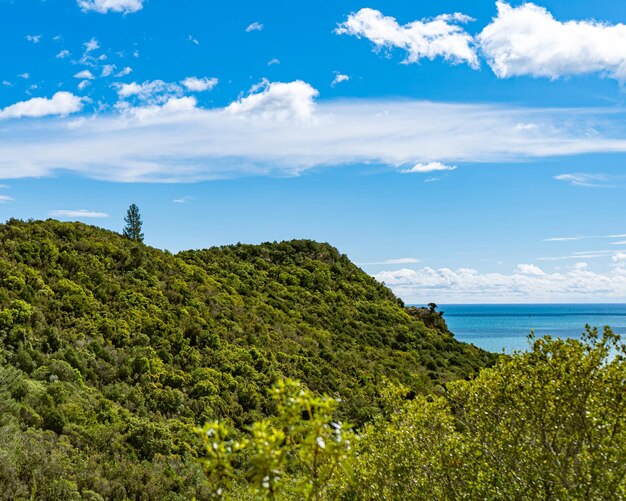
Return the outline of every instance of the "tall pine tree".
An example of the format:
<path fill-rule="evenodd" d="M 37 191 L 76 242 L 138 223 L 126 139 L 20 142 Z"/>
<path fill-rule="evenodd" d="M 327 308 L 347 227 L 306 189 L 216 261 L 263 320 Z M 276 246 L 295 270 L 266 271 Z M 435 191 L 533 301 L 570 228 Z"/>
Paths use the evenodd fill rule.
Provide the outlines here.
<path fill-rule="evenodd" d="M 126 225 L 123 231 L 123 235 L 128 238 L 134 241 L 139 242 L 143 242 L 144 238 L 144 235 L 141 230 L 142 228 L 142 223 L 140 214 L 139 209 L 137 205 L 133 203 L 129 208 L 126 216 L 124 219 Z"/>

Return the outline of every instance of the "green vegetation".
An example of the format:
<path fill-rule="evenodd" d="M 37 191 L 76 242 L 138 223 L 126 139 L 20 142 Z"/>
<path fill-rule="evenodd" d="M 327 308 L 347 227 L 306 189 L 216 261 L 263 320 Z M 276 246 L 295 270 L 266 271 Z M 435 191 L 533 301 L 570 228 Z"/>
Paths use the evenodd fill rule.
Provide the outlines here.
<path fill-rule="evenodd" d="M 536 339 L 530 352 L 501 358 L 455 340 L 434 303 L 424 308 L 407 308 L 391 293 L 327 244 L 304 241 L 232 246 L 172 254 L 148 247 L 135 240 L 82 224 L 10 221 L 0 228 L 0 499 L 81 500 L 129 499 L 138 500 L 225 499 L 242 500 L 339 500 L 626 499 L 626 347 L 607 327 L 602 335 L 590 328 L 581 340 Z"/>
<path fill-rule="evenodd" d="M 581 341 L 542 339 L 534 341 L 532 351 L 502 360 L 492 369 L 484 369 L 475 380 L 450 382 L 444 396 L 413 395 L 405 389 L 387 386 L 386 410 L 356 434 L 332 419 L 334 399 L 314 396 L 290 381 L 275 388 L 274 394 L 278 404 L 278 417 L 255 424 L 248 438 L 238 442 L 229 441 L 221 423 L 212 423 L 200 431 L 207 448 L 205 464 L 209 477 L 241 460 L 249 481 L 236 486 L 214 482 L 216 499 L 457 500 L 514 499 L 525 500 L 601 500 L 626 499 L 626 346 L 607 327 L 601 337 L 596 330 L 588 330 Z M 252 453 L 241 458 L 248 449 Z"/>
<path fill-rule="evenodd" d="M 143 222 L 142 222 L 138 206 L 135 204 L 131 204 L 124 219 L 126 225 L 123 230 L 123 235 L 131 240 L 138 242 L 143 242 L 144 238 L 142 231 Z"/>
<path fill-rule="evenodd" d="M 471 377 L 496 360 L 494 356 L 455 340 L 440 321 L 428 328 L 422 318 L 329 245 L 305 241 L 232 246 L 172 255 L 110 232 L 77 223 L 10 221 L 0 229 L 0 499 L 77 499 L 208 499 L 215 493 L 197 458 L 207 457 L 195 426 L 219 420 L 239 440 L 251 426 L 254 434 L 273 433 L 265 419 L 281 414 L 281 404 L 267 392 L 277 382 L 290 378 L 300 380 L 311 396 L 327 394 L 340 401 L 324 411 L 359 428 L 379 416 L 386 406 L 383 381 L 408 387 L 413 395 L 443 395 L 446 383 Z M 268 451 L 250 446 L 232 466 L 238 474 L 251 463 L 263 465 Z M 301 430 L 289 440 L 309 445 L 307 430 Z M 306 452 L 292 467 L 303 471 L 310 458 Z M 318 476 L 315 490 L 326 476 Z"/>

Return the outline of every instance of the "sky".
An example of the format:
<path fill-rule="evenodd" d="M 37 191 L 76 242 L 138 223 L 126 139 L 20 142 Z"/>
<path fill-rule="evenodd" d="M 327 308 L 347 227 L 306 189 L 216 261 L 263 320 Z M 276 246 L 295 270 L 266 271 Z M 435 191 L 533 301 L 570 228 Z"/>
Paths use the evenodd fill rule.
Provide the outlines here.
<path fill-rule="evenodd" d="M 172 251 L 221 245 L 306 238 L 331 243 L 409 303 L 453 303 L 626 302 L 626 8 L 621 1 L 544 0 L 531 3 L 488 0 L 293 2 L 224 2 L 156 0 L 0 0 L 0 218 L 76 220 L 121 232 L 126 208 L 133 202 L 140 206 L 147 244 Z"/>

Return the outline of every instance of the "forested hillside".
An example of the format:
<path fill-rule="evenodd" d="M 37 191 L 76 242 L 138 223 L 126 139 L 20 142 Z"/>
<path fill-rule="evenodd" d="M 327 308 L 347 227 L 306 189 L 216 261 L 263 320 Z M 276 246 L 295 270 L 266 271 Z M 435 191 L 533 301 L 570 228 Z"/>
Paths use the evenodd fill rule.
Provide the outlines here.
<path fill-rule="evenodd" d="M 447 330 L 427 328 L 417 314 L 404 308 L 400 300 L 329 245 L 306 241 L 231 246 L 174 255 L 126 239 L 117 234 L 77 223 L 10 221 L 0 227 L 0 482 L 1 499 L 183 499 L 208 497 L 205 478 L 194 460 L 202 449 L 193 427 L 211 420 L 222 420 L 241 430 L 277 410 L 267 390 L 284 377 L 296 378 L 315 393 L 327 393 L 342 399 L 337 415 L 361 426 L 380 414 L 382 382 L 404 383 L 415 394 L 440 393 L 442 383 L 468 377 L 495 361 L 493 355 L 456 341 Z"/>

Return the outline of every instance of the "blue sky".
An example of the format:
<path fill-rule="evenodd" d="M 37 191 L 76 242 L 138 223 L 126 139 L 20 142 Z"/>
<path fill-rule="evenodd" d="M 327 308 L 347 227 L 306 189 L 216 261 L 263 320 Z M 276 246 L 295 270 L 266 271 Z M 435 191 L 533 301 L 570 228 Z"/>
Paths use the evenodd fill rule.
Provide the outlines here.
<path fill-rule="evenodd" d="M 332 243 L 409 302 L 626 302 L 626 168 L 626 93 L 626 9 L 621 2 L 546 1 L 533 3 L 468 0 L 428 2 L 240 2 L 232 5 L 196 0 L 0 0 L 2 59 L 0 67 L 0 217 L 78 220 L 120 231 L 127 206 L 135 201 L 141 208 L 148 244 L 174 251 L 233 243 L 308 238 Z"/>

